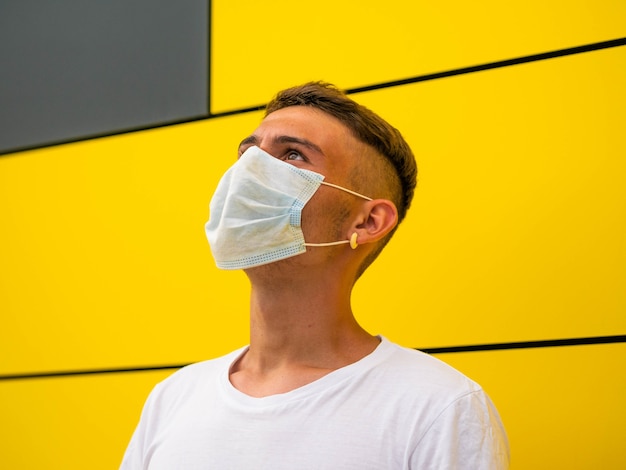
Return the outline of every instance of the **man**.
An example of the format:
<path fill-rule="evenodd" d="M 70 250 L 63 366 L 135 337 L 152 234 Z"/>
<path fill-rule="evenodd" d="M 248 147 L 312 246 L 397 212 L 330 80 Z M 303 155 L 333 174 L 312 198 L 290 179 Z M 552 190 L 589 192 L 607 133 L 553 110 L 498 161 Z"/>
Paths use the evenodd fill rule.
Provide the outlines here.
<path fill-rule="evenodd" d="M 239 159 L 224 176 L 213 197 L 206 231 L 217 266 L 226 269 L 244 269 L 251 283 L 249 346 L 226 356 L 183 368 L 157 386 L 150 396 L 122 464 L 122 469 L 458 469 L 507 469 L 509 454 L 505 431 L 491 402 L 478 385 L 430 355 L 401 347 L 363 330 L 353 316 L 349 299 L 355 282 L 388 241 L 410 205 L 418 173 L 412 152 L 397 130 L 332 86 L 324 83 L 310 83 L 281 92 L 268 106 L 263 122 L 239 147 Z"/>

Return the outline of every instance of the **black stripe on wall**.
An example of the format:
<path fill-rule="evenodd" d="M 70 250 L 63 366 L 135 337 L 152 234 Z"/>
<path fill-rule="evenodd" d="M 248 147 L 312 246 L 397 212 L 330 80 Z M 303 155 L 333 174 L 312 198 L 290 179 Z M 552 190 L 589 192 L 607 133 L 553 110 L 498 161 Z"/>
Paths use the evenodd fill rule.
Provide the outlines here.
<path fill-rule="evenodd" d="M 445 71 L 359 87 L 351 88 L 344 90 L 349 94 L 354 94 L 434 80 L 474 73 L 539 61 L 546 60 L 578 54 L 612 48 L 626 45 L 626 37 L 621 38 L 525 56 Z M 39 148 L 110 136 L 180 124 L 208 119 L 212 119 L 258 111 L 265 109 L 265 104 L 258 105 L 215 113 L 211 113 L 211 92 L 210 73 L 211 61 L 209 57 L 208 66 L 208 74 L 209 80 L 207 96 L 207 114 L 193 118 L 160 123 L 142 127 L 129 128 L 118 132 L 84 136 L 80 138 L 47 143 L 48 144 L 12 149 L 8 151 L 0 151 L 0 155 Z M 209 55 L 211 50 L 211 28 L 209 28 L 208 36 L 209 46 Z M 209 4 L 209 25 L 211 18 L 211 9 Z"/>
<path fill-rule="evenodd" d="M 626 342 L 626 335 L 616 335 L 612 336 L 588 337 L 577 338 L 521 342 L 497 343 L 433 348 L 414 348 L 424 352 L 433 354 L 485 351 L 556 347 L 621 343 Z M 188 364 L 162 365 L 122 368 L 75 370 L 71 371 L 57 371 L 33 373 L 0 375 L 0 381 L 65 377 L 118 373 L 139 372 L 169 370 L 180 369 Z"/>
<path fill-rule="evenodd" d="M 626 45 L 626 37 L 622 38 L 553 51 L 488 63 L 429 74 L 422 75 L 360 87 L 351 88 L 344 90 L 348 94 L 354 94 L 428 81 L 474 73 L 528 63 L 556 58 L 600 50 Z M 258 105 L 239 109 L 210 114 L 209 118 L 217 118 L 256 111 L 265 109 L 265 105 Z"/>
<path fill-rule="evenodd" d="M 583 53 L 621 46 L 626 45 L 626 37 L 612 40 L 548 52 L 530 55 L 516 58 L 467 67 L 436 73 L 424 75 L 367 86 L 352 88 L 345 91 L 348 93 L 358 93 L 409 84 L 467 74 L 539 61 Z"/>

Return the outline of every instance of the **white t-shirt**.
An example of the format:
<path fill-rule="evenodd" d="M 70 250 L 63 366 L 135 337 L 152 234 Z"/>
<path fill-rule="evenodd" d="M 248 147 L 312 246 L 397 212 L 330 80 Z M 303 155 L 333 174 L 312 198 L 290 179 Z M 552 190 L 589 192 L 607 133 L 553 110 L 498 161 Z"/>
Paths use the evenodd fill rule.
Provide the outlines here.
<path fill-rule="evenodd" d="M 126 451 L 121 469 L 171 470 L 176 469 L 298 470 L 317 469 L 334 470 L 399 469 L 508 469 L 509 455 L 508 441 L 497 411 L 479 385 L 432 356 L 399 346 L 381 337 L 381 343 L 374 352 L 357 362 L 332 372 L 318 380 L 289 392 L 256 399 L 235 389 L 229 381 L 229 368 L 246 349 L 241 349 L 221 358 L 198 363 L 181 369 L 156 386 L 146 402 L 139 424 Z"/>

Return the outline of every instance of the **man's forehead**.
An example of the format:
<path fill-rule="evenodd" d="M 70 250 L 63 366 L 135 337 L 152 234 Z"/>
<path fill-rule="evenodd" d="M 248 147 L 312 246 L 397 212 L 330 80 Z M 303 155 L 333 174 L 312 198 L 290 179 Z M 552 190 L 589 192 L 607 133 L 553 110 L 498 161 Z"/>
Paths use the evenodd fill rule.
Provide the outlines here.
<path fill-rule="evenodd" d="M 308 106 L 292 106 L 279 109 L 265 116 L 258 129 L 271 128 L 279 126 L 300 130 L 302 132 L 322 130 L 343 132 L 348 131 L 347 127 L 338 119 L 331 115 L 319 109 Z"/>
<path fill-rule="evenodd" d="M 323 148 L 327 143 L 346 141 L 352 137 L 352 133 L 348 127 L 335 117 L 321 110 L 308 106 L 291 106 L 274 111 L 266 116 L 252 135 L 258 138 L 273 135 L 280 135 L 293 137 L 309 141 Z"/>

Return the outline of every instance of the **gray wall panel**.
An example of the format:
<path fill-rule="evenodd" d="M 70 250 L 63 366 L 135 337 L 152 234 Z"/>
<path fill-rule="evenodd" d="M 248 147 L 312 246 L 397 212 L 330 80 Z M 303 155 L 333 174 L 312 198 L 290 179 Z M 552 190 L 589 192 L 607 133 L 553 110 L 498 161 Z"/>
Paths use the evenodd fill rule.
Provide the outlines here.
<path fill-rule="evenodd" d="M 208 115 L 208 0 L 68 0 L 43 1 L 29 0 L 0 0 L 0 152 L 4 152 L 192 119 Z"/>

